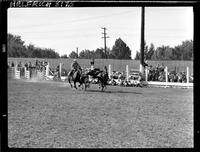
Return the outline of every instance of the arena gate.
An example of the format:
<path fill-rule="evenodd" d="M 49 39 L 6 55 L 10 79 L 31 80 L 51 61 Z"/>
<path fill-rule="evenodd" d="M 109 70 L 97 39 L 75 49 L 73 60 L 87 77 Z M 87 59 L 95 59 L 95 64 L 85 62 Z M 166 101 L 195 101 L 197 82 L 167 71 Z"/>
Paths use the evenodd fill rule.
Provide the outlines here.
<path fill-rule="evenodd" d="M 34 77 L 35 78 L 42 80 L 53 80 L 54 76 L 54 73 L 50 70 L 49 63 L 48 63 L 46 67 L 41 70 L 31 70 L 29 69 L 28 71 L 26 67 L 22 67 L 18 68 L 16 63 L 15 65 L 17 66 L 13 67 L 12 67 L 8 69 L 8 77 L 10 78 L 19 79 L 24 78 L 28 80 L 29 80 Z M 60 62 L 59 74 L 59 78 L 60 76 L 61 81 L 65 81 L 67 77 L 66 76 L 62 76 L 61 73 L 62 69 L 62 65 Z"/>

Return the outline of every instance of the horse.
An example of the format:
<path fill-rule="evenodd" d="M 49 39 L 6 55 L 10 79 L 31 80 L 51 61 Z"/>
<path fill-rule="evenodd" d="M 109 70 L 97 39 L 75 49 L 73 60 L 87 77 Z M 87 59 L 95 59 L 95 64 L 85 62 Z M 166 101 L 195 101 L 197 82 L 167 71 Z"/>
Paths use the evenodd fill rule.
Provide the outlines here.
<path fill-rule="evenodd" d="M 84 83 L 84 88 L 85 90 L 90 87 L 89 77 L 86 73 L 86 71 L 83 72 L 82 70 L 80 80 L 81 84 L 79 85 L 82 85 L 82 89 L 83 89 L 83 85 Z"/>
<path fill-rule="evenodd" d="M 79 82 L 79 86 L 78 87 L 82 86 L 82 90 L 83 89 L 83 85 L 84 83 L 84 87 L 86 91 L 87 87 L 89 87 L 89 78 L 86 74 L 82 73 L 82 71 L 83 70 L 79 69 L 75 71 L 74 71 L 71 75 L 69 71 L 68 76 L 68 81 L 72 89 L 73 87 L 71 83 L 72 80 L 74 83 L 74 88 L 77 89 L 76 84 L 76 82 Z"/>
<path fill-rule="evenodd" d="M 91 71 L 88 73 L 86 74 L 89 75 L 93 76 L 93 78 L 97 78 L 98 80 L 99 88 L 101 88 L 101 92 L 102 90 L 103 92 L 106 87 L 108 79 L 108 75 L 107 68 L 105 65 L 104 70 L 106 71 L 96 70 L 98 71 L 93 70 L 95 71 Z"/>
<path fill-rule="evenodd" d="M 96 76 L 99 78 L 99 83 L 101 90 L 101 91 L 105 91 L 103 90 L 108 87 L 106 87 L 107 83 L 108 79 L 109 79 L 107 71 L 105 71 Z"/>

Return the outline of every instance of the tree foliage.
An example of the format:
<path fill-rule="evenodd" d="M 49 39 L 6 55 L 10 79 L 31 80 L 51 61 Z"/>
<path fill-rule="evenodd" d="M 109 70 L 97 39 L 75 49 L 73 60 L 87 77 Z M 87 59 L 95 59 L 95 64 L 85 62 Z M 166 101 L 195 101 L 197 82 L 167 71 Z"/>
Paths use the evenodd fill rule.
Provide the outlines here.
<path fill-rule="evenodd" d="M 146 60 L 150 60 L 152 57 L 155 51 L 155 48 L 153 43 L 151 43 L 149 48 L 147 52 L 146 59 Z"/>
<path fill-rule="evenodd" d="M 99 59 L 110 58 L 111 57 L 110 54 L 110 50 L 111 49 L 107 48 L 107 54 L 105 54 L 105 52 L 103 48 L 98 48 L 94 51 L 93 49 L 92 51 L 88 50 L 82 50 L 79 54 L 79 58 L 84 59 L 90 59 L 94 58 Z"/>
<path fill-rule="evenodd" d="M 67 54 L 65 54 L 60 57 L 62 58 L 68 58 Z"/>
<path fill-rule="evenodd" d="M 165 46 L 163 45 L 159 47 L 155 48 L 152 42 L 149 47 L 145 41 L 144 52 L 144 58 L 147 60 L 193 60 L 193 41 L 191 40 L 184 40 L 181 45 L 178 45 L 174 47 Z M 8 34 L 7 38 L 8 54 L 7 52 L 8 57 L 12 57 L 41 58 L 60 58 L 59 54 L 52 49 L 48 48 L 40 48 L 33 45 L 34 44 L 25 45 L 25 43 L 21 38 L 20 36 L 16 35 Z M 83 50 L 78 54 L 74 51 L 72 51 L 69 55 L 70 58 L 75 58 L 90 59 L 95 58 L 99 59 L 103 58 L 118 59 L 131 59 L 131 51 L 130 49 L 124 41 L 120 38 L 117 38 L 112 48 L 113 49 L 107 48 L 106 49 L 106 55 L 104 48 L 98 48 L 95 50 L 89 51 L 91 50 Z M 135 59 L 139 61 L 141 54 L 137 50 L 136 54 Z M 65 55 L 61 56 L 61 58 L 67 58 L 69 57 L 65 54 Z"/>
<path fill-rule="evenodd" d="M 105 58 L 106 56 L 103 48 L 97 48 L 95 52 L 95 58 L 99 59 L 97 58 L 101 59 L 99 58 Z"/>
<path fill-rule="evenodd" d="M 108 58 L 113 59 L 131 59 L 131 51 L 127 45 L 120 39 L 122 38 L 120 38 L 115 41 L 115 45 L 113 47 L 111 51 L 110 48 L 106 48 L 106 54 L 104 48 L 98 48 L 94 51 L 95 50 L 89 51 L 91 50 L 82 50 L 79 54 L 79 58 L 84 59 L 93 59 L 91 58 L 102 59 Z M 71 57 L 72 53 L 74 58 L 76 56 L 74 51 L 73 50 L 70 54 Z"/>
<path fill-rule="evenodd" d="M 24 41 L 22 41 L 20 36 L 9 34 L 8 33 L 7 39 L 8 53 L 8 57 L 19 57 L 38 58 L 58 58 L 60 57 L 58 53 L 57 53 L 53 50 L 49 48 L 43 48 L 35 47 L 33 44 L 29 44 L 28 46 L 24 44 Z"/>
<path fill-rule="evenodd" d="M 7 38 L 8 46 L 8 56 L 11 57 L 27 57 L 28 55 L 26 52 L 26 48 L 24 44 L 24 41 L 22 41 L 20 36 L 14 36 L 10 34 L 9 33 Z"/>
<path fill-rule="evenodd" d="M 74 51 L 72 51 L 69 55 L 70 58 L 78 58 L 78 54 Z"/>
<path fill-rule="evenodd" d="M 183 41 L 182 44 L 174 47 L 167 46 L 161 45 L 163 46 L 158 47 L 155 49 L 153 44 L 151 42 L 149 49 L 148 48 L 145 42 L 144 58 L 147 60 L 193 60 L 193 41 L 191 40 L 185 40 L 187 41 Z M 135 58 L 136 60 L 140 59 L 141 54 L 137 50 Z"/>
<path fill-rule="evenodd" d="M 148 46 L 145 41 L 144 44 L 144 58 L 146 59 L 150 57 Z M 137 51 L 136 54 L 135 60 L 139 60 L 141 57 L 140 52 Z M 150 49 L 152 50 L 154 47 L 152 43 Z"/>
<path fill-rule="evenodd" d="M 111 51 L 112 56 L 116 59 L 131 59 L 131 51 L 130 49 L 126 44 L 121 38 L 118 38 L 115 42 L 115 43 Z"/>

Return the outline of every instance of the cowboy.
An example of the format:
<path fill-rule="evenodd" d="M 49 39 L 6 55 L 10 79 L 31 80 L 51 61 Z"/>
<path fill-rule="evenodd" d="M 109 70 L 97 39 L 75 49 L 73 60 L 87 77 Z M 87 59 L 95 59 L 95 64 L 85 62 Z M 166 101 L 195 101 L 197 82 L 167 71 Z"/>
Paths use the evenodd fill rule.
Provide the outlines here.
<path fill-rule="evenodd" d="M 94 68 L 94 59 L 91 59 L 93 60 L 89 63 L 91 64 L 90 73 L 93 79 L 96 78 L 97 75 L 103 71 L 99 71 L 101 70 L 98 68 Z"/>
<path fill-rule="evenodd" d="M 104 78 L 104 82 L 106 86 L 107 84 L 107 82 L 109 78 L 108 75 L 107 67 L 105 66 L 104 67 L 103 76 Z M 122 76 L 123 76 L 123 75 L 122 74 Z"/>
<path fill-rule="evenodd" d="M 94 59 L 90 62 L 91 66 L 91 70 L 94 70 Z"/>
<path fill-rule="evenodd" d="M 81 69 L 81 68 L 76 59 L 74 59 L 71 65 L 71 70 L 69 75 L 71 76 L 73 73 L 79 69 Z"/>

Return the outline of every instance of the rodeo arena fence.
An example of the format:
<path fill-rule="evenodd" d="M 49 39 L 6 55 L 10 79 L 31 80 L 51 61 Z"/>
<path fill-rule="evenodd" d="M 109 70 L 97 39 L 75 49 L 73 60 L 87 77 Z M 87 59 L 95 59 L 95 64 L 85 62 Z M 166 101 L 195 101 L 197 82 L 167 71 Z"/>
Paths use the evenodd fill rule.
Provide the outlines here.
<path fill-rule="evenodd" d="M 108 81 L 108 85 L 129 86 L 137 86 L 135 87 L 141 86 L 139 87 L 145 86 L 166 87 L 173 87 L 188 88 L 192 88 L 193 86 L 193 76 L 190 76 L 189 71 L 189 67 L 186 67 L 186 72 L 182 75 L 182 79 L 174 81 L 169 77 L 174 76 L 169 71 L 168 73 L 168 68 L 167 66 L 163 68 L 163 71 L 161 75 L 159 75 L 159 79 L 154 80 L 150 77 L 152 76 L 151 69 L 147 68 L 145 68 L 145 70 L 144 75 L 141 74 L 138 69 L 134 70 L 133 69 L 129 70 L 129 65 L 126 65 L 125 70 L 125 72 L 113 71 L 112 72 L 112 67 L 109 63 L 108 68 L 108 75 L 109 79 Z M 24 66 L 22 67 L 18 67 L 17 64 L 13 67 L 8 67 L 9 77 L 16 79 L 25 79 L 29 80 L 33 78 L 35 78 L 41 80 L 55 80 L 66 81 L 67 77 L 65 73 L 65 76 L 62 76 L 62 63 L 59 64 L 59 69 L 57 74 L 56 75 L 54 71 L 51 71 L 49 65 L 49 61 L 46 65 L 39 69 L 33 68 L 29 68 Z M 97 83 L 97 80 L 91 79 L 90 78 L 91 83 Z"/>
<path fill-rule="evenodd" d="M 33 78 L 35 79 L 42 80 L 58 80 L 65 81 L 67 78 L 67 76 L 62 76 L 61 73 L 62 68 L 62 64 L 60 63 L 59 67 L 59 71 L 58 73 L 54 73 L 56 72 L 50 70 L 49 63 L 45 66 L 41 67 L 43 68 L 38 69 L 34 67 L 31 68 L 23 66 L 24 67 L 18 67 L 16 62 L 16 65 L 13 67 L 9 67 L 8 70 L 8 78 L 20 79 L 24 79 L 29 80 Z M 56 78 L 58 79 L 55 79 Z"/>
<path fill-rule="evenodd" d="M 126 68 L 125 74 L 120 72 L 118 72 L 112 73 L 111 65 L 110 64 L 108 69 L 109 76 L 109 80 L 110 78 L 109 84 L 113 85 L 128 86 L 142 86 L 146 85 L 146 86 L 165 87 L 173 87 L 188 88 L 192 88 L 193 86 L 193 75 L 190 76 L 189 71 L 189 67 L 186 67 L 186 72 L 184 72 L 180 74 L 177 76 L 173 72 L 169 72 L 167 66 L 163 68 L 163 72 L 159 75 L 157 81 L 150 78 L 151 74 L 151 68 L 150 70 L 147 66 L 145 69 L 144 75 L 141 74 L 138 69 L 134 70 L 129 70 L 129 66 L 127 64 L 125 70 Z M 177 78 L 177 80 L 174 79 L 176 78 L 172 78 L 176 76 Z"/>

